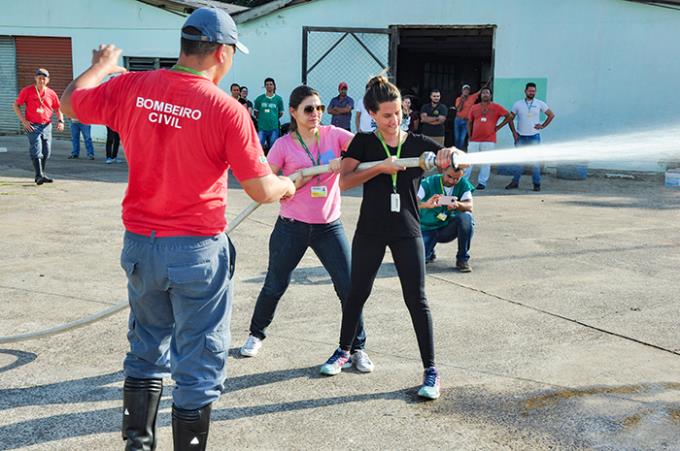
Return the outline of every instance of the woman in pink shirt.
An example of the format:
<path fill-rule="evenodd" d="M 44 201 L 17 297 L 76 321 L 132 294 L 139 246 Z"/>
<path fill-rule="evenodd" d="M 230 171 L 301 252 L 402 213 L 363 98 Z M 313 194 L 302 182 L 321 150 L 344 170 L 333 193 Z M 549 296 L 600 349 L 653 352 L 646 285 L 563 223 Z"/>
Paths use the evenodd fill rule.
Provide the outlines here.
<path fill-rule="evenodd" d="M 350 284 L 350 249 L 340 217 L 341 200 L 338 176 L 341 166 L 340 160 L 341 152 L 346 150 L 353 136 L 349 131 L 333 126 L 322 126 L 320 122 L 325 108 L 317 91 L 307 86 L 299 86 L 291 92 L 289 107 L 291 117 L 290 132 L 276 141 L 268 155 L 268 160 L 273 172 L 288 175 L 305 168 L 329 163 L 332 173 L 298 179 L 296 183 L 297 190 L 294 197 L 281 201 L 280 212 L 269 242 L 269 265 L 265 281 L 257 300 L 250 326 L 250 335 L 240 350 L 241 355 L 252 357 L 258 353 L 266 336 L 265 330 L 272 322 L 278 302 L 288 287 L 292 273 L 310 246 L 329 274 L 342 305 L 346 302 Z M 361 319 L 352 346 L 352 363 L 360 372 L 371 372 L 374 366 L 364 351 L 365 335 Z"/>

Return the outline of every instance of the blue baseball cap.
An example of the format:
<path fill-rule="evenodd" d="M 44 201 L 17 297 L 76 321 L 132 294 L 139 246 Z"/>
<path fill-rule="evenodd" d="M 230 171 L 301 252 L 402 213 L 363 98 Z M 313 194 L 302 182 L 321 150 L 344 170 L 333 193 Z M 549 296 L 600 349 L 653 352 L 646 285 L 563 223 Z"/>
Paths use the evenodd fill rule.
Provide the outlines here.
<path fill-rule="evenodd" d="M 238 31 L 235 23 L 228 13 L 221 9 L 213 7 L 204 7 L 196 10 L 188 17 L 183 25 L 181 34 L 182 38 L 194 41 L 210 42 L 221 44 L 235 45 L 243 54 L 249 54 L 249 49 L 238 40 Z M 200 34 L 191 34 L 183 32 L 186 27 L 192 27 L 198 30 Z"/>

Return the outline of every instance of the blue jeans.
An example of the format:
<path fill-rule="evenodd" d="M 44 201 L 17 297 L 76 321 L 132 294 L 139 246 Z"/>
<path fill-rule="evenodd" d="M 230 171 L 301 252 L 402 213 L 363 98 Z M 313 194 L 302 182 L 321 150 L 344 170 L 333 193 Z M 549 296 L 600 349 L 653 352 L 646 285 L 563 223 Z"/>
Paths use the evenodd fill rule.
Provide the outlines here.
<path fill-rule="evenodd" d="M 71 122 L 72 155 L 79 156 L 80 150 L 80 134 L 82 133 L 84 140 L 88 156 L 94 156 L 94 149 L 91 137 L 91 125 L 83 124 L 79 122 Z"/>
<path fill-rule="evenodd" d="M 226 373 L 226 362 L 230 336 L 229 326 L 232 302 L 232 279 L 236 252 L 225 234 L 208 237 L 195 237 L 187 236 L 162 238 L 148 237 L 126 231 L 120 263 L 127 275 L 130 310 L 128 329 L 129 350 L 124 361 L 124 376 L 141 379 L 160 378 L 171 375 L 175 382 L 173 401 L 178 408 L 191 410 L 198 409 L 217 400 L 221 394 Z"/>
<path fill-rule="evenodd" d="M 541 141 L 540 134 L 529 136 L 524 136 L 520 135 L 518 140 L 515 145 L 516 147 L 536 145 L 540 144 Z M 541 167 L 539 163 L 534 163 L 532 170 L 532 180 L 534 185 L 541 185 Z M 513 165 L 512 168 L 514 182 L 518 183 L 524 171 L 524 165 Z"/>
<path fill-rule="evenodd" d="M 454 126 L 455 148 L 463 150 L 465 147 L 465 141 L 467 137 L 468 127 L 467 129 L 468 121 L 458 117 L 456 117 L 454 122 Z"/>
<path fill-rule="evenodd" d="M 456 261 L 468 261 L 470 257 L 469 252 L 474 230 L 474 218 L 472 214 L 468 212 L 464 212 L 458 214 L 450 220 L 446 226 L 434 230 L 422 231 L 426 259 L 431 258 L 437 243 L 448 243 L 458 238 L 458 251 L 456 257 Z"/>
<path fill-rule="evenodd" d="M 350 287 L 350 249 L 341 220 L 337 220 L 328 224 L 310 224 L 290 219 L 279 217 L 270 238 L 269 245 L 269 263 L 264 285 L 258 297 L 251 321 L 250 334 L 263 340 L 266 336 L 265 330 L 272 322 L 278 302 L 290 284 L 292 273 L 310 246 L 330 276 L 342 306 L 346 304 Z M 364 349 L 366 337 L 361 317 L 357 330 L 357 334 L 352 345 L 352 350 Z"/>
<path fill-rule="evenodd" d="M 259 130 L 258 133 L 259 140 L 262 147 L 267 149 L 271 149 L 275 141 L 279 138 L 280 134 L 279 128 L 274 130 L 268 130 L 270 131 L 263 130 Z"/>
<path fill-rule="evenodd" d="M 51 147 L 52 127 L 51 123 L 44 124 L 32 123 L 31 124 L 34 130 L 27 134 L 29 141 L 29 153 L 31 160 L 44 158 L 45 160 L 49 158 L 51 154 Z"/>

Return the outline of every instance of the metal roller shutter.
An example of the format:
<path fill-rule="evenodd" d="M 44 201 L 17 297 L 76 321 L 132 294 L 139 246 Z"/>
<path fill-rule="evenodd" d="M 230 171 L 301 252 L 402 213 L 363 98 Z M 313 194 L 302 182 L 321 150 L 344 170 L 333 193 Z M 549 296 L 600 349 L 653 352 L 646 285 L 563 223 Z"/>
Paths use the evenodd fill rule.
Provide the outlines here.
<path fill-rule="evenodd" d="M 14 102 L 18 93 L 17 89 L 16 68 L 16 58 L 14 38 L 7 36 L 0 36 L 0 133 L 15 133 L 20 131 L 20 124 L 12 108 Z"/>
<path fill-rule="evenodd" d="M 48 37 L 16 36 L 16 60 L 18 87 L 21 88 L 34 83 L 35 70 L 41 66 L 50 72 L 50 81 L 49 86 L 60 96 L 73 78 L 71 38 Z M 63 133 L 70 137 L 69 121 L 66 121 L 66 128 Z M 53 122 L 57 121 L 54 115 Z M 52 133 L 57 133 L 55 129 Z"/>

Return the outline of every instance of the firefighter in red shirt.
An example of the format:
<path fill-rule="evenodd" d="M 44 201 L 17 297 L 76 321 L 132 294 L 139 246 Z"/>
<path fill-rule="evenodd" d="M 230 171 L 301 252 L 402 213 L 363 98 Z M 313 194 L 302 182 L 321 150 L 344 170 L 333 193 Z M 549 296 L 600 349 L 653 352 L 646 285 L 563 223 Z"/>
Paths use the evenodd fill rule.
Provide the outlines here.
<path fill-rule="evenodd" d="M 46 160 L 51 156 L 51 118 L 55 110 L 58 118 L 57 130 L 61 132 L 64 128 L 64 118 L 60 108 L 59 99 L 55 91 L 48 87 L 49 79 L 49 72 L 43 68 L 38 68 L 35 73 L 35 83 L 22 89 L 13 105 L 14 110 L 28 136 L 29 142 L 29 154 L 35 170 L 35 184 L 40 185 L 54 181 L 45 174 Z M 20 105 L 25 105 L 25 116 L 21 111 Z"/>
<path fill-rule="evenodd" d="M 174 378 L 172 425 L 175 450 L 204 450 L 208 436 L 211 404 L 218 399 L 223 389 L 228 348 L 235 251 L 224 232 L 227 189 L 227 169 L 231 169 L 248 195 L 258 202 L 272 202 L 294 195 L 295 187 L 290 178 L 272 175 L 247 110 L 217 86 L 231 67 L 236 49 L 248 51 L 238 40 L 236 25 L 225 11 L 214 8 L 200 8 L 188 17 L 182 28 L 181 51 L 178 62 L 172 69 L 125 74 L 99 85 L 108 75 L 125 70 L 117 65 L 121 51 L 112 45 L 102 46 L 94 53 L 92 66 L 69 85 L 62 98 L 63 111 L 89 124 L 103 124 L 119 132 L 129 166 L 129 181 L 123 204 L 123 222 L 126 230 L 120 264 L 128 276 L 128 295 L 131 308 L 128 335 L 130 349 L 124 361 L 123 437 L 127 442 L 127 450 L 155 449 L 155 421 L 162 390 L 162 377 Z"/>

